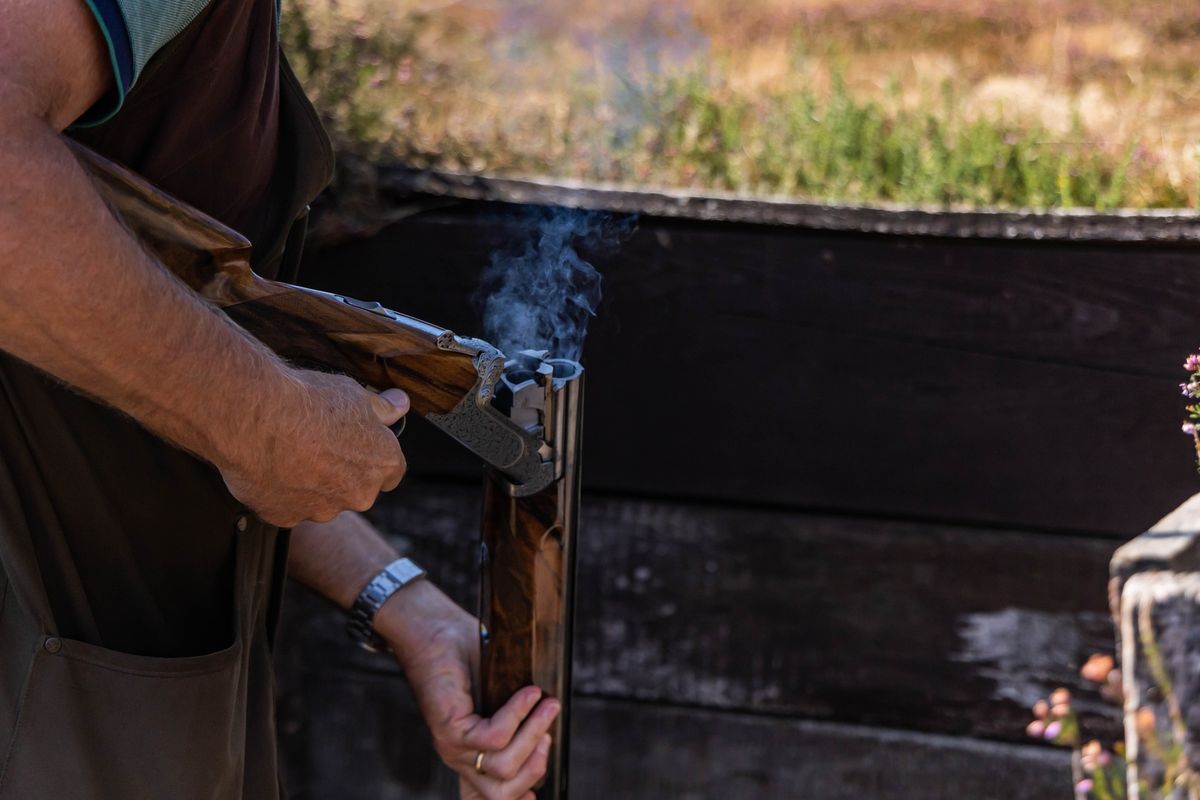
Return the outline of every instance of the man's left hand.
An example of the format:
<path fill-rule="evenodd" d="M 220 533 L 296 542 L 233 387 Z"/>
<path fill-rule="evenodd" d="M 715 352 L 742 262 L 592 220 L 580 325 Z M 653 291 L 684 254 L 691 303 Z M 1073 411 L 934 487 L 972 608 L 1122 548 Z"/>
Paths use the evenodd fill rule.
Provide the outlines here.
<path fill-rule="evenodd" d="M 561 709 L 558 700 L 542 697 L 540 689 L 531 685 L 519 691 L 490 719 L 475 714 L 472 689 L 479 673 L 479 622 L 428 581 L 420 581 L 396 593 L 383 605 L 376 619 L 376 628 L 389 643 L 408 678 L 419 707 L 433 735 L 435 749 L 446 764 L 459 775 L 462 800 L 533 800 L 532 787 L 545 775 L 550 742 L 549 728 Z M 482 772 L 475 770 L 479 753 L 483 753 Z"/>

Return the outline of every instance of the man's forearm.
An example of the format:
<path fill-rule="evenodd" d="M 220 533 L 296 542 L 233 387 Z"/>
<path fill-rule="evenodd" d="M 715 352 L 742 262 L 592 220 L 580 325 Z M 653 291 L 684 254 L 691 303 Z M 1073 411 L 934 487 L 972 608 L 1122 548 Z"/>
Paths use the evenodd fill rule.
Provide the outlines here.
<path fill-rule="evenodd" d="M 359 513 L 344 512 L 327 523 L 302 523 L 292 530 L 289 552 L 289 575 L 318 592 L 343 609 L 349 609 L 360 592 L 378 572 L 398 557 L 397 553 Z"/>
<path fill-rule="evenodd" d="M 244 334 L 155 262 L 112 215 L 56 131 L 39 118 L 10 115 L 0 120 L 0 236 L 0 348 L 125 412 L 165 438 L 214 462 L 236 459 L 240 431 L 249 431 L 270 410 L 263 407 L 288 380 L 288 368 L 274 355 Z M 207 421 L 215 416 L 223 420 L 220 430 Z"/>
<path fill-rule="evenodd" d="M 365 518 L 355 512 L 344 512 L 327 523 L 301 523 L 292 530 L 288 566 L 291 577 L 316 591 L 343 609 L 348 609 L 362 590 L 378 572 L 399 556 Z M 428 580 L 420 580 L 402 588 L 383 604 L 375 621 L 375 628 L 392 646 L 402 663 L 419 655 L 419 650 L 442 628 L 465 626 L 474 630 L 475 620 Z"/>

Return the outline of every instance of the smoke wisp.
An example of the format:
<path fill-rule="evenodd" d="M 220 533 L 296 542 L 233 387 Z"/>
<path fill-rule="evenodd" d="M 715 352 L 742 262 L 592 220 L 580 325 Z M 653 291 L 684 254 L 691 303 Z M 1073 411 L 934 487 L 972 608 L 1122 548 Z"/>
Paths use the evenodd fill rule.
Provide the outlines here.
<path fill-rule="evenodd" d="M 481 310 L 486 338 L 508 355 L 524 349 L 548 350 L 553 356 L 579 360 L 590 319 L 595 315 L 601 299 L 602 276 L 582 254 L 594 256 L 613 250 L 634 230 L 635 218 L 593 211 L 537 209 L 528 215 L 528 227 L 514 246 L 495 252 L 484 272 L 476 300 Z"/>

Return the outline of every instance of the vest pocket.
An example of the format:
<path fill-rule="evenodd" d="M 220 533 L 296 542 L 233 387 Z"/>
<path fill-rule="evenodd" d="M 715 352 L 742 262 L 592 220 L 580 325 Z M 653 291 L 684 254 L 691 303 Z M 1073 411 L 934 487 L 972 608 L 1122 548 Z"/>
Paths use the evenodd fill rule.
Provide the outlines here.
<path fill-rule="evenodd" d="M 144 657 L 121 653 L 71 639 L 48 637 L 41 640 L 25 688 L 13 741 L 0 769 L 0 798 L 68 797 L 83 800 L 131 799 L 222 800 L 242 797 L 245 744 L 245 674 L 241 641 L 212 654 L 181 658 Z"/>

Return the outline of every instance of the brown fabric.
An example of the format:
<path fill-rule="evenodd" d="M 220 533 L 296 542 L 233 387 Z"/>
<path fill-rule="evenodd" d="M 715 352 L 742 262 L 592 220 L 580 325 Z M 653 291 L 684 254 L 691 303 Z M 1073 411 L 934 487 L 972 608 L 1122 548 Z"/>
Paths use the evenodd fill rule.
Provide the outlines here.
<path fill-rule="evenodd" d="M 157 439 L 129 418 L 78 395 L 26 364 L 0 353 L 0 760 L 0 800 L 61 797 L 80 798 L 252 799 L 278 797 L 269 640 L 279 596 L 284 539 L 271 527 L 246 517 L 213 468 Z M 278 52 L 274 0 L 217 0 L 152 60 L 119 115 L 104 125 L 71 135 L 247 235 L 255 245 L 256 269 L 271 276 L 296 259 L 300 236 L 287 240 L 293 222 L 328 179 L 332 167 L 328 140 Z"/>
<path fill-rule="evenodd" d="M 180 35 L 163 47 L 147 65 L 120 112 L 104 125 L 71 131 L 72 137 L 105 156 L 134 170 L 161 188 L 205 212 L 256 241 L 270 217 L 266 202 L 278 146 L 279 74 L 273 0 L 214 0 Z"/>

